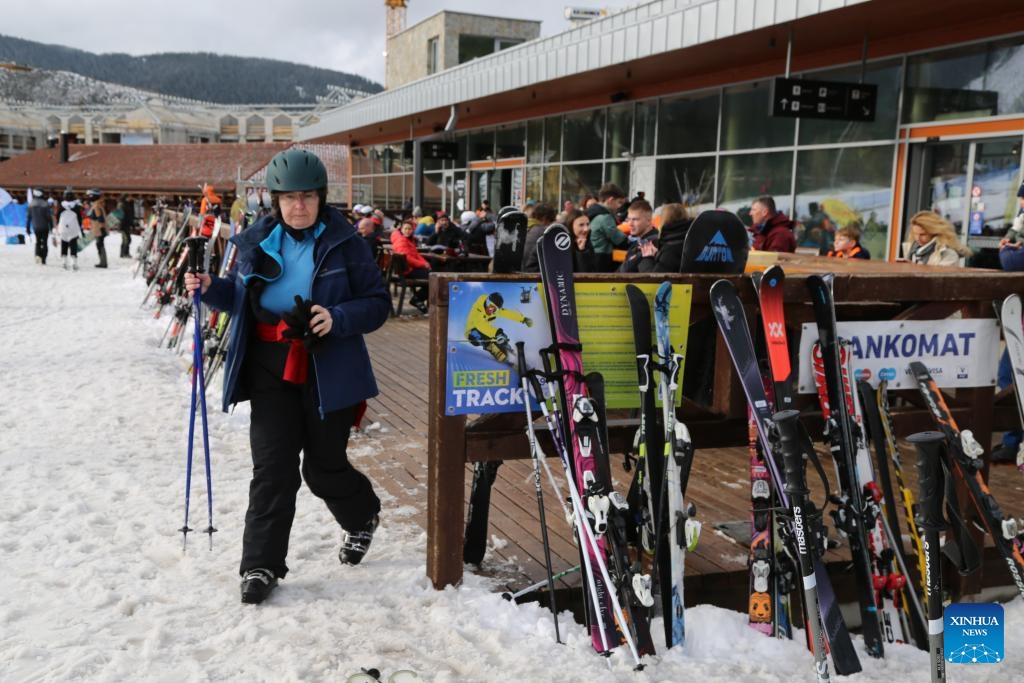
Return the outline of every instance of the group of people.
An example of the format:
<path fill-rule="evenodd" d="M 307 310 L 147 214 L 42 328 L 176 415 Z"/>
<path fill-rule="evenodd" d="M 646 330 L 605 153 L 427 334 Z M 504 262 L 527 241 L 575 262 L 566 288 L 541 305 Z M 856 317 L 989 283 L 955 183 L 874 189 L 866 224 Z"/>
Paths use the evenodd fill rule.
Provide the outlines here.
<path fill-rule="evenodd" d="M 95 267 L 108 268 L 105 240 L 111 228 L 116 227 L 121 231 L 120 258 L 130 258 L 131 235 L 135 225 L 135 210 L 134 201 L 122 194 L 113 212 L 108 216 L 103 192 L 99 189 L 90 189 L 85 192 L 84 201 L 79 200 L 72 189 L 65 190 L 59 203 L 45 197 L 43 190 L 35 189 L 27 206 L 26 231 L 35 236 L 35 262 L 45 266 L 49 253 L 50 241 L 56 247 L 59 242 L 63 269 L 78 271 L 78 255 L 87 229 L 94 239 L 99 257 Z"/>

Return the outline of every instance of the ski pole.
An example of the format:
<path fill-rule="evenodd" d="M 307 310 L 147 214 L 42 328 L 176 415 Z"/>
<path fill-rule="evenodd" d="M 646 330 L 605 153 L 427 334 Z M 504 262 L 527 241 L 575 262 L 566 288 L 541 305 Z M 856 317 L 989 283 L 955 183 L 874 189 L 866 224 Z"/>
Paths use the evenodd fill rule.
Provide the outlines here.
<path fill-rule="evenodd" d="M 507 591 L 502 594 L 502 598 L 510 601 L 514 601 L 546 585 L 548 581 L 546 578 L 531 585 L 514 592 Z M 578 564 L 566 569 L 552 575 L 553 580 L 558 580 L 581 570 L 581 565 Z"/>
<path fill-rule="evenodd" d="M 187 536 L 187 523 L 195 425 L 196 398 L 198 394 L 203 436 L 204 456 L 207 490 L 208 516 L 208 527 L 204 530 L 209 536 L 210 549 L 212 550 L 212 534 L 217 530 L 213 527 L 212 516 L 212 485 L 208 425 L 205 395 L 205 382 L 203 370 L 201 295 L 201 291 L 198 287 L 194 292 L 193 305 L 195 314 L 193 360 L 192 394 L 189 433 L 186 494 L 186 523 L 182 533 Z M 192 273 L 203 273 L 205 239 L 200 237 L 187 238 L 188 252 L 188 271 Z"/>
<path fill-rule="evenodd" d="M 945 681 L 944 634 L 939 534 L 944 528 L 942 509 L 944 487 L 941 461 L 946 438 L 941 432 L 926 431 L 913 434 L 907 438 L 916 448 L 918 455 L 917 464 L 921 497 L 919 512 L 919 525 L 924 531 L 923 540 L 926 572 L 925 583 L 927 600 L 929 651 L 931 663 L 931 682 L 938 683 Z"/>
<path fill-rule="evenodd" d="M 803 457 L 798 430 L 798 410 L 786 410 L 774 414 L 773 419 L 778 429 L 784 469 L 785 491 L 789 498 L 792 526 L 799 564 L 803 581 L 807 624 L 812 640 L 817 682 L 822 683 L 830 680 L 828 671 L 822 626 L 820 621 L 816 580 L 809 547 L 805 534 L 807 527 L 803 511 L 808 507 L 808 491 L 804 470 Z"/>
<path fill-rule="evenodd" d="M 553 614 L 556 642 L 561 643 L 557 610 L 556 606 L 554 581 L 551 560 L 550 547 L 542 489 L 542 482 L 539 461 L 541 454 L 534 430 L 528 383 L 528 377 L 525 359 L 525 345 L 523 341 L 516 342 L 518 370 L 523 391 L 523 398 L 526 416 L 527 432 L 533 463 L 535 489 L 538 506 L 539 521 L 541 530 L 547 580 L 550 599 L 550 606 Z"/>

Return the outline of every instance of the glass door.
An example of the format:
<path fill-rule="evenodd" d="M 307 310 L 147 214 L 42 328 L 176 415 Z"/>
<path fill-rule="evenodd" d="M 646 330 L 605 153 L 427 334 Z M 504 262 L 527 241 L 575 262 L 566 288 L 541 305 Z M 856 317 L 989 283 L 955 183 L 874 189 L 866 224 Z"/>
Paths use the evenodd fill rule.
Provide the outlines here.
<path fill-rule="evenodd" d="M 912 146 L 908 176 L 906 212 L 904 216 L 903 241 L 908 240 L 909 218 L 920 210 L 934 210 L 951 222 L 959 235 L 977 254 L 971 265 L 998 265 L 995 250 L 1001 237 L 1012 222 L 1017 209 L 1016 193 L 1021 181 L 1021 136 L 974 140 L 932 141 Z"/>

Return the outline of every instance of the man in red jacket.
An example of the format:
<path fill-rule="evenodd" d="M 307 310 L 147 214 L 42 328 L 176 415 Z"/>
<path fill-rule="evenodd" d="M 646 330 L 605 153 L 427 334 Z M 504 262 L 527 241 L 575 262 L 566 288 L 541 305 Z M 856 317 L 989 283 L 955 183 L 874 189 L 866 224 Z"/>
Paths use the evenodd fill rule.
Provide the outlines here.
<path fill-rule="evenodd" d="M 751 205 L 750 214 L 752 223 L 753 241 L 753 248 L 757 250 L 775 252 L 795 252 L 796 242 L 793 222 L 784 214 L 777 211 L 774 199 L 770 196 L 764 195 L 755 199 Z"/>

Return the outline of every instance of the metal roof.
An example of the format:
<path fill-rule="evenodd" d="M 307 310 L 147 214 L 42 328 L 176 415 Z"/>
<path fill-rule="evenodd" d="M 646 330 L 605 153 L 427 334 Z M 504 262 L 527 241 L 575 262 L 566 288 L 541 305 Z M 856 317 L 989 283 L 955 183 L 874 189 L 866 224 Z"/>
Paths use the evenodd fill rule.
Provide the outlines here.
<path fill-rule="evenodd" d="M 318 138 L 436 108 L 474 100 L 546 81 L 580 75 L 598 69 L 693 46 L 863 3 L 870 0 L 654 0 L 590 22 L 562 33 L 528 42 L 446 70 L 442 72 L 324 113 L 319 123 L 298 130 L 299 139 Z"/>

